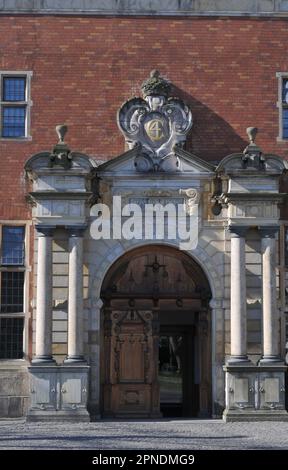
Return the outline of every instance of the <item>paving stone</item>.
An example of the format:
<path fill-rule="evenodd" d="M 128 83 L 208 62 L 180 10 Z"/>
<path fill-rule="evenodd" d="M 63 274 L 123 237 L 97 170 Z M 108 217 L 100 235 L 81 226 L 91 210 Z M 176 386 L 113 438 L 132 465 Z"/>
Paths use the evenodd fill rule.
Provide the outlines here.
<path fill-rule="evenodd" d="M 257 422 L 225 423 L 221 420 L 197 420 L 163 419 L 164 420 L 99 421 L 91 423 L 60 424 L 56 423 L 27 423 L 17 420 L 6 420 L 0 421 L 0 449 L 31 449 L 48 450 L 52 449 L 135 450 L 148 449 L 159 450 L 170 449 L 211 450 L 228 449 L 235 450 L 288 449 L 288 422 Z"/>

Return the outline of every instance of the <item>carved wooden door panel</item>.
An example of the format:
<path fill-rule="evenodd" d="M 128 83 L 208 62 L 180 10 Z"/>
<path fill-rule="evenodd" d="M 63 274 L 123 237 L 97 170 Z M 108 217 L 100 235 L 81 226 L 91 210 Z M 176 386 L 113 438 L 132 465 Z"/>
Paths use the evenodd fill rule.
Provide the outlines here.
<path fill-rule="evenodd" d="M 153 312 L 149 311 L 130 310 L 124 311 L 106 309 L 104 319 L 104 343 L 105 365 L 104 402 L 104 415 L 116 417 L 146 417 L 159 416 L 158 358 L 158 333 L 153 320 Z"/>

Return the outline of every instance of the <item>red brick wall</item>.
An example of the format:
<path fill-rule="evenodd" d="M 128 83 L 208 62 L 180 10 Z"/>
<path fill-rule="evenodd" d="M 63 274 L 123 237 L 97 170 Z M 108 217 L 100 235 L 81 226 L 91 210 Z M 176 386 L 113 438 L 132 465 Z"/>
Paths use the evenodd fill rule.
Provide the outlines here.
<path fill-rule="evenodd" d="M 288 142 L 277 143 L 276 138 L 278 134 L 277 80 L 275 75 L 277 71 L 288 71 L 286 48 L 288 41 L 288 27 L 286 19 L 240 19 L 190 18 L 184 19 L 162 18 L 33 17 L 26 16 L 18 17 L 1 16 L 0 21 L 0 70 L 32 70 L 32 142 L 0 142 L 1 173 L 0 218 L 25 218 L 29 215 L 24 201 L 25 183 L 23 176 L 23 163 L 34 153 L 44 150 L 50 150 L 56 141 L 55 125 L 64 122 L 69 125 L 68 141 L 72 149 L 81 151 L 97 158 L 112 158 L 124 150 L 124 140 L 116 125 L 116 111 L 123 101 L 140 93 L 139 86 L 152 69 L 156 68 L 175 85 L 175 93 L 183 97 L 191 106 L 194 119 L 194 126 L 188 141 L 187 149 L 204 159 L 219 160 L 229 153 L 242 151 L 247 141 L 245 130 L 247 126 L 257 126 L 261 130 L 257 141 L 265 152 L 273 152 L 288 158 Z"/>

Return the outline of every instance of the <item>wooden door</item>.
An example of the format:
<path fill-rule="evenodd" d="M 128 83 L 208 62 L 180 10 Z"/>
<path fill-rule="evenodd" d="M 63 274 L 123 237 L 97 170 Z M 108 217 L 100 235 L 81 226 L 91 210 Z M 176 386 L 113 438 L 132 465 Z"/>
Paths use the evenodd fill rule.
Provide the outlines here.
<path fill-rule="evenodd" d="M 126 311 L 105 309 L 104 318 L 104 345 L 105 375 L 103 391 L 104 399 L 104 416 L 123 417 L 156 417 L 160 415 L 159 408 L 159 389 L 157 377 L 158 373 L 158 333 L 153 320 L 153 312 L 130 309 Z"/>

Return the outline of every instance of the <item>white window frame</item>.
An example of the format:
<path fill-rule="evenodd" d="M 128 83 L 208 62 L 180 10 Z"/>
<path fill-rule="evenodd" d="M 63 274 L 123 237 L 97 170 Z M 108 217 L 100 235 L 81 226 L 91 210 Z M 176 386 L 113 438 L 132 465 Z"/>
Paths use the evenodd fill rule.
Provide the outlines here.
<path fill-rule="evenodd" d="M 31 267 L 29 263 L 30 257 L 30 230 L 31 222 L 26 220 L 0 220 L 0 242 L 2 247 L 2 228 L 5 226 L 24 226 L 25 228 L 24 246 L 25 252 L 24 265 L 17 268 L 18 267 L 14 265 L 15 271 L 24 271 L 23 301 L 23 312 L 11 313 L 0 313 L 0 317 L 5 318 L 24 318 L 23 335 L 23 358 L 14 359 L 4 358 L 0 358 L 0 363 L 11 363 L 20 362 L 21 363 L 29 358 L 29 291 Z M 8 271 L 9 268 L 0 265 L 0 271 Z M 9 270 L 13 269 L 12 265 Z"/>
<path fill-rule="evenodd" d="M 288 80 L 288 72 L 278 72 L 277 71 L 276 76 L 278 80 L 278 98 L 277 105 L 279 113 L 279 133 L 277 139 L 277 141 L 284 142 L 288 142 L 288 138 L 284 138 L 283 135 L 283 115 L 282 94 L 282 89 L 283 79 L 287 78 Z"/>
<path fill-rule="evenodd" d="M 32 139 L 30 134 L 31 126 L 31 109 L 33 102 L 31 99 L 31 79 L 33 75 L 33 71 L 2 71 L 1 69 L 0 74 L 0 141 L 31 141 Z M 17 102 L 17 105 L 26 107 L 25 128 L 25 136 L 17 137 L 2 137 L 2 110 L 3 106 L 13 106 L 13 102 L 3 101 L 3 77 L 26 77 L 25 101 L 21 101 Z"/>

